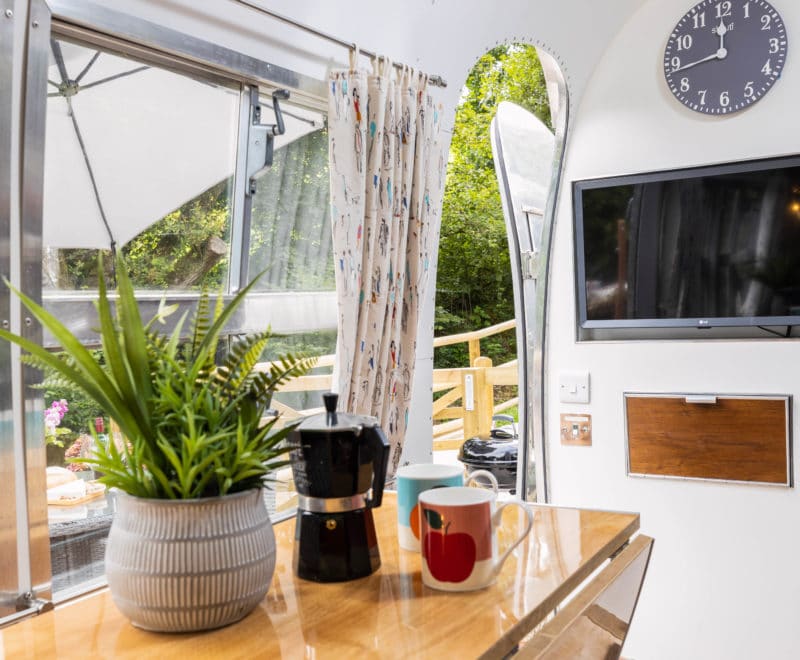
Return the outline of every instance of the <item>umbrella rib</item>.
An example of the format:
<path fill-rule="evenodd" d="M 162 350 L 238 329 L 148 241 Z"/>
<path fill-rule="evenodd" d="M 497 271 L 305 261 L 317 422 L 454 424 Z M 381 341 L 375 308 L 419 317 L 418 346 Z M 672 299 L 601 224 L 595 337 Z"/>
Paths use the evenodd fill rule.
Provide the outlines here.
<path fill-rule="evenodd" d="M 75 133 L 77 137 L 91 183 L 98 208 L 110 240 L 110 247 L 113 253 L 115 250 L 116 242 L 106 216 L 100 197 L 98 188 L 92 167 L 90 162 L 79 126 L 69 97 L 65 97 L 69 108 L 69 114 L 72 121 Z"/>
<path fill-rule="evenodd" d="M 81 85 L 81 90 L 89 89 L 89 88 L 115 80 L 121 78 L 129 76 L 142 71 L 146 70 L 150 68 L 149 66 L 143 66 L 134 69 L 101 79 L 85 85 Z"/>
<path fill-rule="evenodd" d="M 55 61 L 62 79 L 62 83 L 66 83 L 68 80 L 68 74 L 66 68 L 60 43 L 56 39 L 51 39 L 51 49 L 53 53 Z"/>
<path fill-rule="evenodd" d="M 101 54 L 101 51 L 96 51 L 95 53 L 88 63 L 80 73 L 74 80 L 79 83 L 84 76 L 85 76 Z"/>

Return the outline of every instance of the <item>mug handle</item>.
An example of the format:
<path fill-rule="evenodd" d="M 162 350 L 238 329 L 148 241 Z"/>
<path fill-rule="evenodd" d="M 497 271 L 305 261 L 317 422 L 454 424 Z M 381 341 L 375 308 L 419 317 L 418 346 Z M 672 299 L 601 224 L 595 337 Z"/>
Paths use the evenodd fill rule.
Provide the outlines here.
<path fill-rule="evenodd" d="M 465 486 L 469 486 L 478 477 L 484 477 L 488 478 L 491 483 L 492 489 L 497 495 L 499 486 L 495 475 L 490 472 L 486 470 L 476 470 L 469 474 L 469 475 L 465 481 Z"/>
<path fill-rule="evenodd" d="M 497 575 L 508 557 L 511 553 L 526 537 L 532 528 L 533 520 L 533 513 L 521 500 L 512 500 L 501 504 L 492 516 L 492 521 L 493 527 L 498 527 L 502 519 L 502 511 L 506 506 L 513 505 L 520 507 L 525 512 L 527 519 L 527 523 L 524 530 L 514 542 L 502 555 L 498 560 L 492 570 L 493 577 Z"/>

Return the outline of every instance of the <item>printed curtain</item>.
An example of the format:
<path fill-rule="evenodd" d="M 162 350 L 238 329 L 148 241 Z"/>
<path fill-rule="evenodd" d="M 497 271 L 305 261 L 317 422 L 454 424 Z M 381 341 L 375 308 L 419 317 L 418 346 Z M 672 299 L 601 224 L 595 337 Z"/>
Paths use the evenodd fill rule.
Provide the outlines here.
<path fill-rule="evenodd" d="M 378 60 L 372 74 L 354 68 L 330 73 L 328 129 L 329 133 L 332 230 L 339 318 L 335 374 L 341 405 L 347 412 L 376 416 L 392 444 L 389 478 L 397 471 L 408 424 L 420 309 L 436 255 L 445 161 L 440 147 L 440 109 L 426 92 L 427 78 L 406 68 L 398 72 L 388 61 Z"/>

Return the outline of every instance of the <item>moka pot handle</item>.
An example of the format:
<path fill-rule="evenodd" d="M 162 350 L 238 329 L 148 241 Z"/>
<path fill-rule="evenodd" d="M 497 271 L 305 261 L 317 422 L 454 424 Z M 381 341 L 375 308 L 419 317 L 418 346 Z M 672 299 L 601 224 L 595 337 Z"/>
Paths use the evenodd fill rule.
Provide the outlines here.
<path fill-rule="evenodd" d="M 383 492 L 387 474 L 388 464 L 391 446 L 383 431 L 377 426 L 364 428 L 364 433 L 367 434 L 366 440 L 373 455 L 373 479 L 371 491 L 371 495 L 367 501 L 368 508 L 376 508 L 381 505 Z"/>

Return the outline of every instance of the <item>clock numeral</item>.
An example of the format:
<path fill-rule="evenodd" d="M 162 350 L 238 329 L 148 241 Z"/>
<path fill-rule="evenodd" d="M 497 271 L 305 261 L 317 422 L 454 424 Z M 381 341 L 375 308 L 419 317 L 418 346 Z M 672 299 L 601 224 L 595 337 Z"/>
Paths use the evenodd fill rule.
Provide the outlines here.
<path fill-rule="evenodd" d="M 779 39 L 777 38 L 770 38 L 769 41 L 769 53 L 773 54 L 778 52 L 779 48 Z"/>
<path fill-rule="evenodd" d="M 680 58 L 676 56 L 675 56 L 671 58 L 670 63 L 672 67 L 673 71 L 679 68 L 681 63 Z"/>
<path fill-rule="evenodd" d="M 683 92 L 687 92 L 690 88 L 689 81 L 687 77 L 683 77 L 680 81 L 680 90 Z"/>
<path fill-rule="evenodd" d="M 753 97 L 754 93 L 753 85 L 753 81 L 749 81 L 745 84 L 744 89 L 744 97 L 749 98 Z"/>
<path fill-rule="evenodd" d="M 720 18 L 731 15 L 731 7 L 732 3 L 728 0 L 718 3 L 715 5 L 716 13 L 716 18 Z"/>
<path fill-rule="evenodd" d="M 692 47 L 692 39 L 691 35 L 687 34 L 682 36 L 677 39 L 677 51 L 688 50 Z"/>
<path fill-rule="evenodd" d="M 701 12 L 693 15 L 693 29 L 704 28 L 706 24 L 705 19 L 705 12 Z"/>
<path fill-rule="evenodd" d="M 720 93 L 719 99 L 719 103 L 721 107 L 726 107 L 730 104 L 730 100 L 728 91 L 724 91 Z"/>
<path fill-rule="evenodd" d="M 699 89 L 698 94 L 700 98 L 699 103 L 701 105 L 705 105 L 705 101 L 707 90 L 703 89 L 705 90 L 700 90 Z"/>
<path fill-rule="evenodd" d="M 745 20 L 750 18 L 749 7 L 750 3 L 749 1 L 744 3 L 742 7 L 743 7 L 744 16 Z"/>
<path fill-rule="evenodd" d="M 768 58 L 764 65 L 761 69 L 761 72 L 766 75 L 770 75 L 774 72 L 773 71 L 771 67 L 771 62 Z"/>
<path fill-rule="evenodd" d="M 767 14 L 762 15 L 760 20 L 761 22 L 761 30 L 771 30 L 771 16 Z"/>

